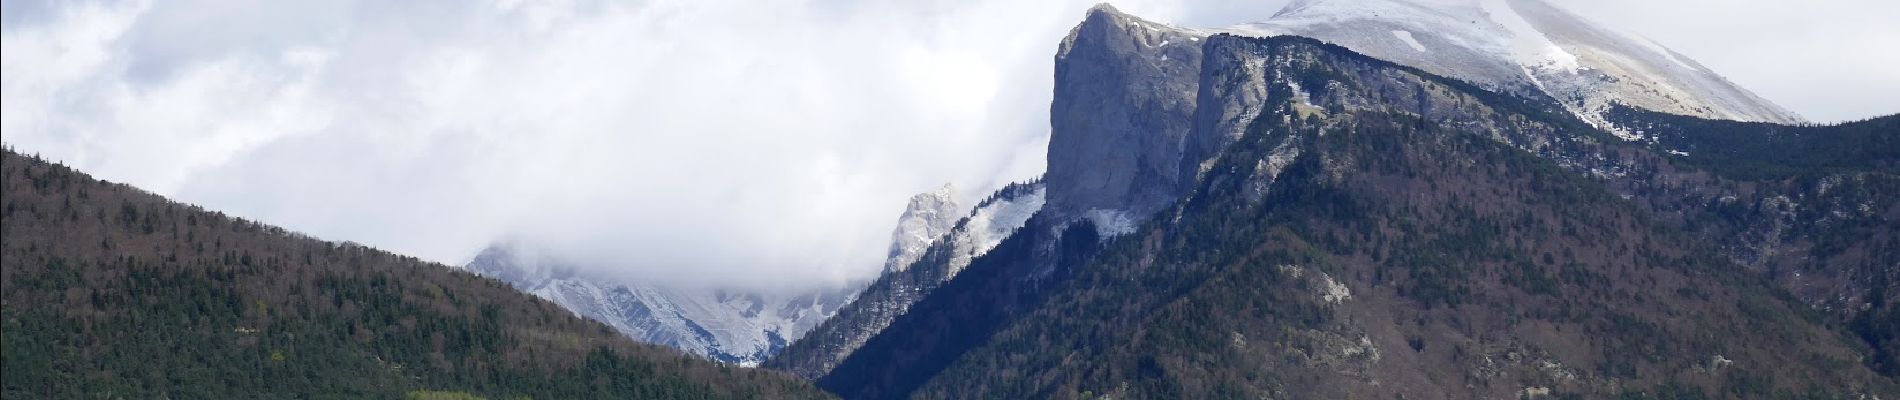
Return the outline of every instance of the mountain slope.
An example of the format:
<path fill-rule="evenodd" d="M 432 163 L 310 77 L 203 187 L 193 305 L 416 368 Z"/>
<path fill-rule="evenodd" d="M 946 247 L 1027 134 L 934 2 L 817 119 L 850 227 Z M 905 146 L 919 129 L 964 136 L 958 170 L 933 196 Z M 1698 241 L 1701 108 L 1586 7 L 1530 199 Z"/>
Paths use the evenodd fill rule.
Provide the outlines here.
<path fill-rule="evenodd" d="M 1600 27 L 1541 0 L 1298 0 L 1264 22 L 1233 26 L 1222 31 L 1251 36 L 1295 35 L 1315 38 L 1338 44 L 1368 55 L 1472 83 L 1491 90 L 1523 96 L 1539 95 L 1555 99 L 1580 118 L 1631 139 L 1635 133 L 1618 128 L 1602 115 L 1618 104 L 1654 111 L 1716 119 L 1790 123 L 1802 121 L 1797 115 L 1753 94 L 1690 59 L 1644 38 Z"/>
<path fill-rule="evenodd" d="M 779 353 L 787 345 L 836 315 L 865 289 L 863 282 L 801 290 L 770 290 L 714 287 L 643 282 L 618 277 L 581 274 L 577 267 L 550 254 L 541 254 L 521 243 L 502 243 L 489 246 L 466 265 L 467 270 L 506 281 L 520 290 L 551 301 L 587 318 L 603 322 L 637 341 L 669 346 L 720 361 L 745 366 L 756 366 Z M 897 223 L 884 267 L 885 276 L 900 275 L 955 228 L 963 207 L 955 202 L 955 188 L 947 184 L 938 190 L 913 195 Z M 989 218 L 978 218 L 977 224 L 988 224 Z"/>
<path fill-rule="evenodd" d="M 406 396 L 467 394 L 492 397 L 587 398 L 692 398 L 825 397 L 809 385 L 773 372 L 727 368 L 666 349 L 630 342 L 603 325 L 577 318 L 554 305 L 514 291 L 501 282 L 353 244 L 326 242 L 178 203 L 123 185 L 112 184 L 8 150 L 0 158 L 0 183 L 4 197 L 0 274 L 0 302 L 5 398 L 394 398 Z"/>
<path fill-rule="evenodd" d="M 748 366 L 756 365 L 834 314 L 862 285 L 854 284 L 798 290 L 764 290 L 657 284 L 606 276 L 585 274 L 571 264 L 521 248 L 516 244 L 497 244 L 486 249 L 465 265 L 466 270 L 505 281 L 515 288 L 554 303 L 582 317 L 605 323 L 624 335 L 641 342 L 667 346 L 722 362 Z"/>
<path fill-rule="evenodd" d="M 1177 168 L 1183 161 L 1183 145 L 1194 125 L 1197 79 L 1203 33 L 1182 30 L 1128 16 L 1104 5 L 1095 7 L 1058 47 L 1048 168 L 1033 201 L 1011 202 L 1013 234 L 988 237 L 995 250 L 974 253 L 941 241 L 920 261 L 926 268 L 885 275 L 836 318 L 794 344 L 767 365 L 814 378 L 850 364 L 848 358 L 876 336 L 903 337 L 914 333 L 919 341 L 879 346 L 956 347 L 966 339 L 981 341 L 980 335 L 967 338 L 938 332 L 948 327 L 963 332 L 982 331 L 984 321 L 906 328 L 907 334 L 886 334 L 885 327 L 899 326 L 907 314 L 935 312 L 927 298 L 938 296 L 952 278 L 974 272 L 1058 281 L 1059 265 L 1072 264 L 1091 255 L 1098 237 L 1125 234 L 1176 200 L 1190 185 L 1194 176 L 1181 174 Z M 1035 294 L 984 297 L 1002 308 L 1017 300 L 1029 301 Z M 854 366 L 882 374 L 881 364 L 871 362 Z M 974 312 L 1004 311 L 980 318 L 1006 319 L 1009 310 L 978 310 Z M 970 286 L 963 295 L 982 297 L 981 286 Z M 1075 226 L 1087 227 L 1087 235 L 1072 237 Z M 924 379 L 928 373 L 913 373 L 906 378 Z"/>
<path fill-rule="evenodd" d="M 1038 181 L 1008 185 L 977 205 L 968 216 L 958 220 L 952 228 L 904 266 L 890 269 L 857 295 L 855 299 L 832 317 L 765 363 L 765 367 L 784 370 L 812 379 L 824 376 L 873 336 L 881 332 L 919 300 L 942 284 L 958 275 L 975 261 L 994 250 L 1003 240 L 1028 224 L 1031 217 L 1044 207 L 1046 188 Z"/>
<path fill-rule="evenodd" d="M 1384 110 L 1418 117 L 1417 123 L 1477 135 L 1541 159 L 1646 213 L 1633 220 L 1678 231 L 1662 234 L 1721 256 L 1725 274 L 1761 273 L 1781 284 L 1806 306 L 1828 312 L 1823 325 L 1851 328 L 1862 343 L 1830 344 L 1852 348 L 1846 359 L 1891 372 L 1896 317 L 1892 258 L 1900 255 L 1891 227 L 1900 225 L 1900 176 L 1894 175 L 1893 117 L 1844 126 L 1808 127 L 1703 120 L 1626 106 L 1623 101 L 1603 101 L 1581 111 L 1582 97 L 1553 95 L 1534 84 L 1514 88 L 1497 81 L 1533 79 L 1513 47 L 1473 57 L 1514 66 L 1489 75 L 1481 69 L 1449 71 L 1481 82 L 1476 85 L 1429 75 L 1419 59 L 1394 65 L 1385 61 L 1314 67 L 1311 58 L 1215 55 L 1207 36 L 1227 31 L 1246 36 L 1266 34 L 1263 28 L 1183 29 L 1141 20 L 1104 5 L 1095 7 L 1058 49 L 1047 188 L 1049 204 L 993 253 L 975 261 L 965 273 L 929 291 L 880 331 L 809 337 L 792 348 L 857 349 L 819 382 L 846 397 L 883 398 L 908 394 L 1004 328 L 1022 321 L 1094 254 L 1087 242 L 1132 233 L 1138 225 L 1178 223 L 1181 213 L 1166 213 L 1224 162 L 1224 154 L 1256 124 L 1365 110 Z M 1276 147 L 1249 167 L 1267 177 L 1281 172 L 1308 151 L 1289 145 Z M 1539 4 L 1512 4 L 1517 19 L 1570 18 L 1568 30 L 1590 30 L 1570 16 L 1530 15 Z M 1491 22 L 1474 32 L 1511 42 L 1519 31 Z M 1795 157 L 1761 143 L 1784 143 L 1822 153 Z M 1363 18 L 1382 18 L 1383 7 L 1410 2 L 1368 1 Z M 1251 196 L 1265 197 L 1273 180 L 1253 179 Z M 1420 35 L 1383 32 L 1411 50 Z M 1786 161 L 1799 164 L 1765 173 L 1737 173 Z M 838 346 L 839 337 L 870 337 L 860 345 Z M 1300 68 L 1338 73 L 1312 77 L 1288 72 Z M 1450 1 L 1480 10 L 1500 4 Z M 1291 115 L 1272 115 L 1283 103 L 1293 104 Z M 1321 2 L 1296 2 L 1284 15 Z M 1753 96 L 1731 91 L 1717 95 L 1746 100 Z M 1076 227 L 1091 227 L 1088 237 L 1072 236 Z M 1358 22 L 1338 25 L 1340 29 L 1362 29 Z M 1635 88 L 1596 88 L 1605 94 Z M 1666 75 L 1639 79 L 1653 85 Z M 1817 316 L 1797 306 L 1793 314 Z M 1788 293 L 1768 288 L 1770 298 Z"/>
<path fill-rule="evenodd" d="M 1735 183 L 1680 165 L 1649 144 L 1626 142 L 1572 118 L 1568 110 L 1544 97 L 1513 98 L 1304 39 L 1213 36 L 1203 45 L 1194 128 L 1184 135 L 1183 173 L 1198 177 L 1195 192 L 1092 263 L 1082 239 L 1055 250 L 1036 244 L 1069 231 L 1023 230 L 918 303 L 819 382 L 847 398 L 936 397 L 1067 397 L 1090 393 L 1132 393 L 1129 397 L 1386 397 L 1407 387 L 1407 397 L 1495 397 L 1557 393 L 1589 396 L 1718 393 L 1748 397 L 1891 392 L 1891 382 L 1859 365 L 1869 350 L 1733 260 L 1733 250 L 1707 241 L 1733 232 L 1694 225 L 1709 208 L 1667 206 L 1732 189 Z M 1260 343 L 1258 351 L 1237 355 L 1226 343 Z M 1115 22 L 1098 9 L 1085 24 Z"/>
<path fill-rule="evenodd" d="M 835 315 L 866 287 L 861 281 L 829 287 L 773 290 L 646 282 L 599 274 L 585 274 L 575 265 L 519 242 L 502 242 L 487 247 L 464 266 L 469 271 L 503 280 L 520 290 L 547 299 L 583 317 L 600 321 L 637 341 L 668 346 L 715 360 L 745 366 L 757 366 Z M 913 196 L 892 233 L 892 241 L 884 268 L 885 275 L 900 274 L 957 224 L 961 207 L 955 200 L 955 188 L 947 184 L 938 190 Z"/>
<path fill-rule="evenodd" d="M 942 188 L 936 191 L 918 194 L 912 197 L 892 234 L 892 241 L 883 270 L 884 273 L 895 273 L 907 268 L 919 258 L 935 243 L 952 229 L 959 219 L 958 214 L 963 209 L 955 200 L 956 191 L 953 186 L 947 184 Z"/>
<path fill-rule="evenodd" d="M 1847 325 L 1875 348 L 1866 362 L 1889 377 L 1900 377 L 1900 196 L 1900 114 L 1829 126 L 1797 126 L 1712 120 L 1620 108 L 1609 115 L 1651 137 L 1645 148 L 1665 156 L 1630 159 L 1627 175 L 1637 178 L 1610 181 L 1611 187 L 1655 213 L 1717 245 L 1728 259 L 1777 282 L 1802 302 Z"/>
<path fill-rule="evenodd" d="M 946 354 L 889 356 L 862 352 L 852 357 L 894 360 L 939 357 L 953 360 L 913 393 L 901 383 L 834 373 L 820 384 L 848 398 L 885 398 L 910 392 L 925 398 L 1493 398 L 1550 396 L 1664 398 L 1738 397 L 1763 398 L 1893 396 L 1893 383 L 1856 364 L 1864 349 L 1759 277 L 1729 262 L 1716 248 L 1611 191 L 1595 178 L 1513 146 L 1511 136 L 1573 139 L 1548 146 L 1603 151 L 1629 147 L 1573 122 L 1525 112 L 1537 107 L 1299 38 L 1253 39 L 1216 35 L 1204 50 L 1210 66 L 1225 57 L 1283 66 L 1254 82 L 1299 82 L 1310 91 L 1269 83 L 1269 109 L 1214 161 L 1196 191 L 1167 217 L 1114 241 L 1109 250 L 978 346 Z M 1419 101 L 1376 101 L 1379 93 L 1418 93 Z M 1235 73 L 1208 67 L 1207 74 Z"/>

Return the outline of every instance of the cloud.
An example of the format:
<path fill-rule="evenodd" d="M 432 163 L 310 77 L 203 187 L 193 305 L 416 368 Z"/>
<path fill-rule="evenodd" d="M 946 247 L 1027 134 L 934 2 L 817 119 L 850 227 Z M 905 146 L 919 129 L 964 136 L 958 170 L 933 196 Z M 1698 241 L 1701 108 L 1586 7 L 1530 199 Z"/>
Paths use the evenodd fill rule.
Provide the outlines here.
<path fill-rule="evenodd" d="M 198 0 L 179 2 L 6 3 L 4 128 L 9 142 L 114 180 L 130 182 L 179 199 L 329 238 L 356 241 L 448 263 L 459 263 L 493 240 L 513 238 L 546 246 L 588 265 L 644 279 L 780 284 L 862 279 L 876 270 L 905 197 L 950 181 L 964 188 L 991 188 L 1041 173 L 1053 50 L 1088 2 L 944 1 L 902 2 L 671 0 L 644 2 L 316 2 L 289 4 Z M 1145 7 L 1161 14 L 1186 8 Z"/>
<path fill-rule="evenodd" d="M 262 3 L 236 0 L 2 1 L 4 57 L 0 57 L 0 123 L 8 144 L 179 199 L 335 240 L 350 240 L 457 265 L 496 239 L 537 243 L 602 272 L 660 281 L 797 286 L 868 277 L 878 270 L 892 225 L 908 196 L 953 181 L 972 199 L 1003 183 L 1031 178 L 1042 171 L 1054 49 L 1093 1 L 937 0 L 886 2 L 843 0 L 466 1 Z M 1204 0 L 1179 2 L 1153 0 L 1116 3 L 1130 13 L 1189 26 L 1218 26 L 1267 17 L 1285 1 Z"/>

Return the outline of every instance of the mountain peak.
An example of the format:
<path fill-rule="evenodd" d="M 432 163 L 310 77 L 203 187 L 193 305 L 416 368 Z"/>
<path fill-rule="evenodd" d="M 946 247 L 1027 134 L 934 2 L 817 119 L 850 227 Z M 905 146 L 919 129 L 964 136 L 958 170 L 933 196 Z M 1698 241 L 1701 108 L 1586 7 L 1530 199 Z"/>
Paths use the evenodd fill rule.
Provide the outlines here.
<path fill-rule="evenodd" d="M 1098 3 L 1086 12 L 1082 22 L 1072 29 L 1061 43 L 1058 52 L 1058 57 L 1066 57 L 1081 36 L 1128 36 L 1140 38 L 1143 46 L 1155 46 L 1161 43 L 1192 37 L 1196 39 L 1206 36 L 1208 32 L 1178 27 L 1144 19 L 1138 16 L 1125 13 L 1106 3 Z"/>
<path fill-rule="evenodd" d="M 937 190 L 918 194 L 911 198 L 892 235 L 892 241 L 885 267 L 886 272 L 901 271 L 917 260 L 929 246 L 951 230 L 960 216 L 961 206 L 955 201 L 956 189 L 952 184 L 947 183 Z"/>
<path fill-rule="evenodd" d="M 954 184 L 950 182 L 946 182 L 937 190 L 926 194 L 931 197 L 943 199 L 953 199 L 957 192 L 957 189 Z M 914 196 L 913 201 L 916 200 Z M 919 196 L 923 196 L 921 193 Z"/>
<path fill-rule="evenodd" d="M 1051 103 L 1051 135 L 1045 177 L 1048 193 L 1046 219 L 1068 222 L 1092 212 L 1144 217 L 1171 201 L 1181 185 L 1173 172 L 1178 160 L 1178 145 L 1189 129 L 1186 122 L 1192 114 L 1201 48 L 1206 32 L 1179 28 L 1116 12 L 1112 7 L 1098 6 L 1063 40 L 1057 55 L 1054 90 L 1057 98 Z"/>
<path fill-rule="evenodd" d="M 1635 136 L 1608 123 L 1603 114 L 1618 104 L 1656 111 L 1707 118 L 1785 123 L 1802 121 L 1800 117 L 1740 87 L 1686 57 L 1639 36 L 1606 28 L 1540 0 L 1297 0 L 1266 21 L 1232 26 L 1221 31 L 1246 36 L 1292 35 L 1310 37 L 1345 46 L 1357 52 L 1477 84 L 1488 89 L 1512 94 L 1550 97 L 1586 121 L 1634 140 Z"/>

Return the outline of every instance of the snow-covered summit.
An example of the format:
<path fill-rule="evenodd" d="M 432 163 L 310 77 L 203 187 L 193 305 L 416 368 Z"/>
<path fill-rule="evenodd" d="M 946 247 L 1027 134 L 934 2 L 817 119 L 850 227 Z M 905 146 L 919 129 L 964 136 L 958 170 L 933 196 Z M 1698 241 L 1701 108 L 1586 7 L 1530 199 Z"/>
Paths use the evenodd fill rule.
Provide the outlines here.
<path fill-rule="evenodd" d="M 1640 36 L 1607 29 L 1540 0 L 1297 0 L 1263 22 L 1232 26 L 1218 31 L 1249 36 L 1299 35 L 1332 42 L 1362 53 L 1515 95 L 1545 93 L 1588 122 L 1617 131 L 1601 117 L 1613 102 L 1656 111 L 1718 119 L 1788 123 L 1801 121 L 1800 117 L 1738 86 L 1696 62 Z"/>
<path fill-rule="evenodd" d="M 828 318 L 855 296 L 861 284 L 784 291 L 766 291 L 666 285 L 578 273 L 578 269 L 548 254 L 537 252 L 535 247 L 510 241 L 489 247 L 467 264 L 466 270 L 504 281 L 518 289 L 558 304 L 580 316 L 601 322 L 636 340 L 673 347 L 719 361 L 748 366 L 756 365 Z"/>

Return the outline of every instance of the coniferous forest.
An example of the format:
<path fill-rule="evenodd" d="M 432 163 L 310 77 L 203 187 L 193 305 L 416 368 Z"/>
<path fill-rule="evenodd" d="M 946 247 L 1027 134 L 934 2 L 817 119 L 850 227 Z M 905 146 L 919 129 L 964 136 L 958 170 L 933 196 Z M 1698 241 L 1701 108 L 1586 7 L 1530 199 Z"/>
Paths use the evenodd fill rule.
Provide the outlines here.
<path fill-rule="evenodd" d="M 635 343 L 606 327 L 484 277 L 355 244 L 320 241 L 278 228 L 172 202 L 129 186 L 99 181 L 69 168 L 7 151 L 0 166 L 4 194 L 0 280 L 4 380 L 0 396 L 9 399 L 58 398 L 797 398 L 828 397 L 809 384 L 772 371 L 725 366 L 665 348 Z"/>

